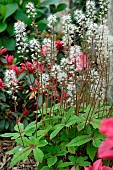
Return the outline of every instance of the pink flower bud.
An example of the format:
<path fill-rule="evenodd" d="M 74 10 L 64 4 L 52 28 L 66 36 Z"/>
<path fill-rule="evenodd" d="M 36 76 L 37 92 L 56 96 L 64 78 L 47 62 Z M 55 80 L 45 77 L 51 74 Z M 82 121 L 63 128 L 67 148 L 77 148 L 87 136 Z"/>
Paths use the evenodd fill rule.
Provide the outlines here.
<path fill-rule="evenodd" d="M 7 87 L 6 86 L 2 81 L 2 79 L 0 79 L 0 89 Z"/>
<path fill-rule="evenodd" d="M 28 110 L 25 108 L 24 108 L 22 113 L 24 117 L 28 115 Z"/>
<path fill-rule="evenodd" d="M 11 65 L 13 63 L 14 57 L 13 55 L 8 55 L 7 53 L 5 60 L 6 58 L 7 64 Z"/>
<path fill-rule="evenodd" d="M 1 55 L 5 53 L 7 50 L 8 49 L 4 48 L 0 50 L 0 53 Z"/>

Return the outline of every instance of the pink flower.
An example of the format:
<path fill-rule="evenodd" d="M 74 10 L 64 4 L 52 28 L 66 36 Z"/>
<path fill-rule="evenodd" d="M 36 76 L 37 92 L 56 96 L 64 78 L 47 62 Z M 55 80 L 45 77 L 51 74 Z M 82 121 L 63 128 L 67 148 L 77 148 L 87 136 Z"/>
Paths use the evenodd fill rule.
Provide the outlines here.
<path fill-rule="evenodd" d="M 84 53 L 80 52 L 76 57 L 76 71 L 79 72 L 83 70 L 85 68 L 89 68 L 89 64 L 88 64 L 86 55 Z"/>
<path fill-rule="evenodd" d="M 16 124 L 19 124 L 17 123 L 21 122 L 21 118 L 19 118 L 16 120 Z"/>
<path fill-rule="evenodd" d="M 22 73 L 23 71 L 24 70 L 17 68 L 19 67 L 15 65 L 12 65 L 8 67 L 16 72 L 16 75 L 18 75 Z"/>
<path fill-rule="evenodd" d="M 108 167 L 106 166 L 102 166 L 102 160 L 100 159 L 96 161 L 93 163 L 93 166 L 85 167 L 85 169 L 83 170 L 113 170 L 113 168 Z"/>
<path fill-rule="evenodd" d="M 36 61 L 33 62 L 34 68 L 35 69 L 39 71 L 37 72 L 41 72 L 44 73 L 44 65 L 45 64 L 39 63 Z"/>
<path fill-rule="evenodd" d="M 14 57 L 13 55 L 9 55 L 7 54 L 5 58 L 7 62 L 7 64 L 11 65 L 13 63 Z"/>
<path fill-rule="evenodd" d="M 6 87 L 7 86 L 3 83 L 1 77 L 0 80 L 0 89 L 2 89 Z"/>
<path fill-rule="evenodd" d="M 63 41 L 58 40 L 54 42 L 56 43 L 55 44 L 58 51 L 63 50 L 67 49 L 66 48 L 63 43 Z"/>
<path fill-rule="evenodd" d="M 30 73 L 34 73 L 34 68 L 33 64 L 28 61 L 25 63 L 21 63 L 21 66 L 22 70 L 27 72 L 28 71 Z"/>
<path fill-rule="evenodd" d="M 46 57 L 47 49 L 46 45 L 42 45 L 42 49 L 41 53 L 44 57 L 45 55 Z"/>
<path fill-rule="evenodd" d="M 72 167 L 71 170 L 76 170 L 75 167 Z"/>
<path fill-rule="evenodd" d="M 38 80 L 35 80 L 34 82 L 34 86 L 30 85 L 30 89 L 34 91 L 37 91 L 41 86 L 41 84 L 39 84 Z"/>
<path fill-rule="evenodd" d="M 101 158 L 111 160 L 113 160 L 113 139 L 107 138 L 109 139 L 107 139 L 104 141 L 103 142 L 100 146 L 98 150 L 98 157 Z"/>
<path fill-rule="evenodd" d="M 25 118 L 28 114 L 28 111 L 25 107 L 22 112 L 22 113 Z"/>
<path fill-rule="evenodd" d="M 4 54 L 7 50 L 6 48 L 2 48 L 4 49 L 0 49 L 0 55 Z"/>
<path fill-rule="evenodd" d="M 108 137 L 113 138 L 113 118 L 107 118 L 103 119 L 100 125 L 100 130 L 99 128 L 100 133 L 101 133 Z"/>

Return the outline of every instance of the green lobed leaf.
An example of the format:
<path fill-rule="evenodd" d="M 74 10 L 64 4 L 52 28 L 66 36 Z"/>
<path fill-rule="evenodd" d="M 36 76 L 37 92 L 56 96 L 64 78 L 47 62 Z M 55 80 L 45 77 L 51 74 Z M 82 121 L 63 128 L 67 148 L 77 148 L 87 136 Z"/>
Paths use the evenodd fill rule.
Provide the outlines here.
<path fill-rule="evenodd" d="M 28 147 L 27 148 L 23 148 L 25 149 L 21 148 L 23 149 L 18 152 L 16 152 L 11 161 L 10 166 L 12 167 L 22 160 L 25 160 L 31 152 L 33 150 Z"/>
<path fill-rule="evenodd" d="M 15 131 L 19 132 L 20 129 L 21 131 L 21 133 L 24 129 L 24 124 L 19 122 L 18 121 L 18 125 L 16 124 L 14 128 Z"/>
<path fill-rule="evenodd" d="M 72 140 L 70 140 L 72 141 L 68 143 L 67 146 L 80 146 L 90 141 L 92 138 L 90 135 L 80 135 L 82 136 L 78 136 Z"/>
<path fill-rule="evenodd" d="M 67 122 L 66 127 L 69 127 L 74 124 L 78 122 L 79 118 L 77 116 L 73 116 L 68 120 L 68 124 Z"/>
<path fill-rule="evenodd" d="M 95 129 L 99 129 L 101 120 L 97 119 L 93 119 L 90 123 L 93 127 Z"/>
<path fill-rule="evenodd" d="M 57 157 L 56 156 L 52 156 L 52 157 L 47 159 L 47 163 L 49 167 L 50 167 L 56 163 L 57 161 Z"/>
<path fill-rule="evenodd" d="M 11 4 L 7 4 L 6 7 L 6 11 L 4 16 L 4 20 L 2 21 L 5 21 L 8 17 L 14 13 L 15 13 L 15 12 L 18 8 L 18 4 L 16 3 L 9 3 Z"/>
<path fill-rule="evenodd" d="M 23 149 L 22 146 L 17 146 L 15 147 L 11 150 L 5 153 L 8 154 L 9 154 L 9 155 L 17 153 L 19 150 Z"/>
<path fill-rule="evenodd" d="M 33 150 L 35 160 L 39 161 L 41 164 L 44 156 L 44 155 L 42 151 L 37 147 Z"/>
<path fill-rule="evenodd" d="M 54 138 L 60 131 L 60 130 L 64 128 L 65 124 L 59 124 L 55 129 L 50 135 L 50 139 Z"/>
<path fill-rule="evenodd" d="M 87 153 L 92 161 L 94 161 L 94 158 L 96 154 L 97 150 L 97 148 L 92 145 L 88 143 L 86 149 Z"/>
<path fill-rule="evenodd" d="M 60 164 L 59 163 L 58 168 L 69 167 L 70 165 L 74 165 L 73 164 L 72 162 L 64 162 Z"/>

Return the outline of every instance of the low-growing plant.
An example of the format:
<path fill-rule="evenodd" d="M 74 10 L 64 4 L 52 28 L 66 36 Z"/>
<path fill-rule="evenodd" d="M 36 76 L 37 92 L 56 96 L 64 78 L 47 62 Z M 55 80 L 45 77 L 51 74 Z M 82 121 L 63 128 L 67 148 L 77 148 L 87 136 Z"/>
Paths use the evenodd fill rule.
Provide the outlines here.
<path fill-rule="evenodd" d="M 36 22 L 36 9 L 33 3 L 29 2 L 26 7 L 28 16 L 31 20 L 31 26 L 32 31 L 30 35 L 25 23 L 20 20 L 14 24 L 14 31 L 16 39 L 17 52 L 20 58 L 15 59 L 14 56 L 8 54 L 4 56 L 6 49 L 1 49 L 1 54 L 0 59 L 2 67 L 1 66 L 1 75 L 2 79 L 0 80 L 1 98 L 0 96 L 1 104 L 1 123 L 5 117 L 8 121 L 1 125 L 1 130 L 10 128 L 10 121 L 13 120 L 14 124 L 11 123 L 14 129 L 14 133 L 6 133 L 0 136 L 5 137 L 11 137 L 11 139 L 16 141 L 17 144 L 13 150 L 8 152 L 8 154 L 14 154 L 10 166 L 12 167 L 21 161 L 27 158 L 31 161 L 31 157 L 35 161 L 37 168 L 41 170 L 54 169 L 58 170 L 69 169 L 76 167 L 77 170 L 81 169 L 85 166 L 88 166 L 97 159 L 97 149 L 104 139 L 104 136 L 98 132 L 100 122 L 102 118 L 112 116 L 112 105 L 109 101 L 108 97 L 109 83 L 109 79 L 108 75 L 109 71 L 109 61 L 105 54 L 109 56 L 110 54 L 108 34 L 104 31 L 108 29 L 105 20 L 105 15 L 101 14 L 97 24 L 95 21 L 97 16 L 96 11 L 92 12 L 95 6 L 89 7 L 86 4 L 87 14 L 82 14 L 81 10 L 76 12 L 75 19 L 81 13 L 83 21 L 77 23 L 77 28 L 72 22 L 70 14 L 62 17 L 62 31 L 63 33 L 62 40 L 57 39 L 57 33 L 55 29 L 58 22 L 56 15 L 50 15 L 47 19 L 48 34 L 43 38 L 42 34 L 39 33 Z M 75 35 L 78 34 L 82 39 L 81 47 L 77 45 Z M 106 13 L 107 8 L 103 9 Z M 84 26 L 82 30 L 80 25 Z M 91 21 L 90 27 L 89 25 L 89 21 Z M 51 1 L 47 1 L 48 4 Z M 2 74 L 4 70 L 5 74 Z"/>

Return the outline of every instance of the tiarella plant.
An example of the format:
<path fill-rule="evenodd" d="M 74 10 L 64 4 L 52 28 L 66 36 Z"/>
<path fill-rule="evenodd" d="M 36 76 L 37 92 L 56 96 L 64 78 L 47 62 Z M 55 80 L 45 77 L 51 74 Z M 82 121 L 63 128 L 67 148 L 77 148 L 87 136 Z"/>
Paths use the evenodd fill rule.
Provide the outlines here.
<path fill-rule="evenodd" d="M 71 14 L 66 15 L 61 18 L 62 22 L 62 39 L 58 39 L 56 29 L 58 22 L 57 16 L 53 14 L 47 17 L 48 34 L 45 36 L 39 32 L 37 25 L 37 10 L 32 2 L 29 2 L 26 6 L 26 12 L 31 22 L 30 26 L 30 30 L 24 22 L 19 20 L 14 24 L 14 29 L 18 58 L 16 58 L 12 55 L 7 54 L 6 49 L 0 49 L 0 60 L 1 68 L 0 73 L 1 77 L 0 82 L 0 106 L 1 111 L 0 120 L 0 130 L 7 129 L 15 132 L 1 135 L 3 137 L 10 137 L 18 144 L 7 154 L 14 154 L 10 166 L 12 167 L 21 161 L 28 158 L 29 162 L 35 159 L 34 163 L 39 170 L 61 170 L 75 168 L 78 170 L 84 167 L 89 167 L 84 169 L 95 169 L 95 165 L 102 169 L 102 161 L 98 160 L 91 167 L 91 163 L 97 159 L 97 149 L 100 145 L 99 151 L 99 158 L 108 158 L 106 154 L 104 155 L 102 151 L 103 147 L 110 143 L 109 147 L 107 149 L 111 150 L 112 144 L 111 140 L 112 136 L 107 133 L 108 139 L 107 138 L 100 147 L 101 142 L 105 139 L 102 134 L 107 134 L 103 130 L 101 135 L 98 130 L 100 122 L 102 118 L 108 117 L 112 116 L 112 106 L 107 98 L 109 86 L 109 55 L 111 54 L 111 50 L 109 47 L 110 41 L 108 35 L 109 34 L 106 22 L 106 16 L 107 6 L 105 6 L 103 10 L 101 6 L 98 20 L 94 1 L 88 0 L 86 4 L 86 14 L 79 10 L 75 11 L 75 15 L 76 25 L 72 22 L 72 18 Z M 77 36 L 79 37 L 81 46 L 77 45 Z M 102 0 L 99 2 L 102 6 Z"/>

